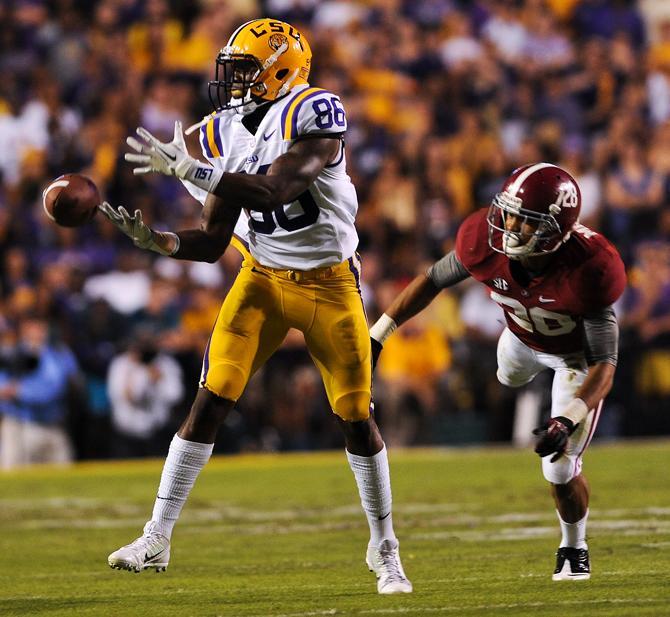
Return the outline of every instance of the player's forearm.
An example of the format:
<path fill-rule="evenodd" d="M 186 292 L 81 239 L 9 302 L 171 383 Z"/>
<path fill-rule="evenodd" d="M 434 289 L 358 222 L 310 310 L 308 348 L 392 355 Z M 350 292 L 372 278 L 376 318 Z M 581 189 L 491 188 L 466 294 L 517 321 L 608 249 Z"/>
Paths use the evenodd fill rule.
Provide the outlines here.
<path fill-rule="evenodd" d="M 176 259 L 214 263 L 220 258 L 231 239 L 234 227 L 234 222 L 224 228 L 223 233 L 219 230 L 215 235 L 202 229 L 183 230 L 176 233 L 172 232 L 162 232 L 151 230 L 152 246 L 146 247 L 163 255 L 172 257 Z"/>
<path fill-rule="evenodd" d="M 245 209 L 261 212 L 271 212 L 277 208 L 294 201 L 307 190 L 313 179 L 297 173 L 290 176 L 232 173 L 224 173 L 214 191 L 214 195 L 225 200 L 229 203 L 241 203 Z"/>
<path fill-rule="evenodd" d="M 219 259 L 229 244 L 241 211 L 240 207 L 231 206 L 229 201 L 210 194 L 206 199 L 203 210 L 200 229 L 181 230 L 177 234 L 179 245 L 172 257 L 178 259 L 214 263 Z"/>
<path fill-rule="evenodd" d="M 275 180 L 270 180 L 265 176 L 256 174 L 224 173 L 214 191 L 214 195 L 232 203 L 242 203 L 246 209 L 262 212 L 268 212 L 285 203 L 290 203 L 291 199 L 282 202 L 279 197 L 281 193 Z"/>
<path fill-rule="evenodd" d="M 294 201 L 307 190 L 324 168 L 339 152 L 341 140 L 328 138 L 299 139 L 288 151 L 273 161 L 271 165 L 259 169 L 259 173 L 254 174 L 234 173 L 221 173 L 217 169 L 219 178 L 213 186 L 213 194 L 229 203 L 240 204 L 246 209 L 264 212 L 268 212 Z"/>
<path fill-rule="evenodd" d="M 584 317 L 584 346 L 586 358 L 590 368 L 586 379 L 582 385 L 576 393 L 575 397 L 561 414 L 569 419 L 576 425 L 585 419 L 590 410 L 595 408 L 611 389 L 618 356 L 618 345 L 619 331 L 615 314 L 612 306 L 606 306 L 589 314 Z"/>
<path fill-rule="evenodd" d="M 232 236 L 233 227 L 227 236 L 213 236 L 205 231 L 200 229 L 181 230 L 175 234 L 178 238 L 179 246 L 176 252 L 170 255 L 175 259 L 214 263 L 220 258 L 228 245 Z"/>
<path fill-rule="evenodd" d="M 371 327 L 370 334 L 372 338 L 382 344 L 399 326 L 424 309 L 435 297 L 440 291 L 426 275 L 422 274 L 416 277 L 400 294 L 385 311 L 378 321 Z"/>
<path fill-rule="evenodd" d="M 425 274 L 421 274 L 412 281 L 410 283 L 392 303 L 385 312 L 399 326 L 407 321 L 427 307 L 438 294 L 440 291 L 434 284 Z"/>
<path fill-rule="evenodd" d="M 616 368 L 613 364 L 603 362 L 591 366 L 586 379 L 577 392 L 576 397 L 584 401 L 589 410 L 595 408 L 603 398 L 605 398 L 611 389 Z"/>
<path fill-rule="evenodd" d="M 601 362 L 591 366 L 586 379 L 582 385 L 575 394 L 575 398 L 571 401 L 561 415 L 568 418 L 576 425 L 583 421 L 589 412 L 597 407 L 601 400 L 605 398 L 611 389 L 616 368 L 613 364 L 606 362 Z"/>

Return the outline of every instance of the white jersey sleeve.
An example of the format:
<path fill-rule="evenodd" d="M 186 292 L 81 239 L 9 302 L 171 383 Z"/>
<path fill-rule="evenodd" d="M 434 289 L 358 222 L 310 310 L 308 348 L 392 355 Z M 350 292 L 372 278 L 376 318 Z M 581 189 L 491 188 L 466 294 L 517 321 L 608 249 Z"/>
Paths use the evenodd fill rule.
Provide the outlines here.
<path fill-rule="evenodd" d="M 223 129 L 227 124 L 225 118 L 223 120 L 220 116 L 212 118 L 199 129 L 199 139 L 203 154 L 210 163 L 216 166 L 215 161 L 224 157 L 224 140 Z"/>
<path fill-rule="evenodd" d="M 207 193 L 205 190 L 199 187 L 184 179 L 180 179 L 181 182 L 186 189 L 191 195 L 195 199 L 204 207 L 207 195 Z"/>
<path fill-rule="evenodd" d="M 284 139 L 294 140 L 306 135 L 341 134 L 347 130 L 346 112 L 338 96 L 326 90 L 318 88 L 307 88 L 301 92 L 286 108 L 283 115 L 283 127 Z"/>
<path fill-rule="evenodd" d="M 218 160 L 223 156 L 223 137 L 221 133 L 221 122 L 220 118 L 212 118 L 199 129 L 199 141 L 203 155 L 210 164 L 215 167 L 220 167 Z M 206 191 L 186 180 L 181 179 L 182 184 L 193 197 L 204 206 L 207 195 Z"/>
<path fill-rule="evenodd" d="M 229 151 L 233 148 L 233 144 L 228 144 L 228 152 L 224 147 L 224 143 L 232 140 L 226 138 L 226 132 L 231 133 L 231 114 L 222 114 L 212 118 L 199 129 L 199 140 L 203 155 L 210 165 L 223 171 L 236 172 L 240 171 L 241 165 L 239 158 L 231 157 Z M 235 226 L 234 233 L 246 247 L 248 241 L 248 214 L 242 212 Z M 190 182 L 182 179 L 182 184 L 193 197 L 204 206 L 208 193 Z"/>

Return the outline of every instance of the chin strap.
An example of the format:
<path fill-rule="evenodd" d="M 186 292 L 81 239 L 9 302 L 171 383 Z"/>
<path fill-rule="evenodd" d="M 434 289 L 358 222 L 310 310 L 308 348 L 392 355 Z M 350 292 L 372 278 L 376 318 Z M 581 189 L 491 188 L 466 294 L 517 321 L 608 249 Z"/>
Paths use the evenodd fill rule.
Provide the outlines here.
<path fill-rule="evenodd" d="M 223 114 L 223 110 L 218 112 L 213 112 L 207 115 L 200 121 L 190 126 L 184 131 L 185 135 L 189 135 L 196 131 L 207 124 L 211 120 L 216 118 Z"/>
<path fill-rule="evenodd" d="M 278 98 L 286 94 L 290 89 L 291 85 L 296 78 L 299 72 L 299 69 L 295 69 L 292 73 L 290 77 L 287 79 L 278 92 L 277 97 Z"/>
<path fill-rule="evenodd" d="M 278 59 L 288 48 L 288 43 L 284 42 L 271 56 L 266 59 L 262 66 L 262 70 L 265 71 L 275 63 Z"/>

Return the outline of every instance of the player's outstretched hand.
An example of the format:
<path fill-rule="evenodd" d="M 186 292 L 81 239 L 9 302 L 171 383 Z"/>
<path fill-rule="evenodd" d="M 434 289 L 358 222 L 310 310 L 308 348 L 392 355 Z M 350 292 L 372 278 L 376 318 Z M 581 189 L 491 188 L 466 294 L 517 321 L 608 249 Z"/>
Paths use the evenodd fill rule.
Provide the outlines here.
<path fill-rule="evenodd" d="M 180 121 L 175 121 L 173 141 L 168 143 L 162 142 L 143 127 L 136 128 L 137 135 L 142 139 L 143 143 L 131 136 L 127 138 L 126 142 L 135 152 L 126 153 L 124 159 L 135 165 L 132 173 L 140 175 L 156 172 L 166 175 L 172 175 L 189 182 L 209 193 L 214 193 L 223 173 L 220 169 L 200 162 L 188 154 Z"/>
<path fill-rule="evenodd" d="M 122 205 L 116 209 L 106 201 L 97 207 L 105 216 L 125 234 L 131 238 L 136 246 L 146 249 L 152 248 L 153 243 L 153 231 L 143 222 L 141 212 L 138 208 L 132 217 Z"/>
<path fill-rule="evenodd" d="M 562 416 L 558 416 L 550 419 L 541 426 L 534 429 L 532 433 L 537 436 L 537 440 L 534 450 L 541 458 L 549 455 L 554 454 L 551 460 L 552 463 L 562 456 L 565 450 L 569 436 L 574 432 L 577 426 L 568 418 Z"/>
<path fill-rule="evenodd" d="M 372 359 L 372 367 L 373 373 L 375 369 L 380 355 L 383 349 L 383 345 L 375 339 L 371 337 Z"/>
<path fill-rule="evenodd" d="M 172 141 L 168 143 L 161 142 L 147 130 L 142 127 L 136 129 L 137 135 L 142 139 L 144 144 L 130 135 L 125 142 L 137 153 L 125 153 L 125 160 L 136 165 L 132 173 L 139 175 L 155 172 L 184 178 L 191 166 L 195 161 L 188 153 L 184 139 L 181 122 L 176 120 L 174 128 L 174 136 Z"/>

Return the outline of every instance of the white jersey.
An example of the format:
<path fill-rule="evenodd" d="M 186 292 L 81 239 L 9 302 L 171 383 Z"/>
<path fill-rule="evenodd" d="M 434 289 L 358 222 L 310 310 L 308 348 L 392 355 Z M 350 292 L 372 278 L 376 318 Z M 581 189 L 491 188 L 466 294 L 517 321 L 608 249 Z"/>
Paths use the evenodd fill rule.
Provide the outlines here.
<path fill-rule="evenodd" d="M 344 146 L 341 142 L 339 155 L 321 171 L 311 186 L 293 202 L 266 213 L 244 210 L 235 228 L 235 234 L 248 244 L 251 253 L 262 265 L 277 268 L 305 270 L 337 264 L 352 256 L 358 244 L 358 238 L 354 223 L 358 205 L 355 189 L 346 171 Z M 244 117 L 231 110 L 216 115 L 200 131 L 200 142 L 205 156 L 212 165 L 226 172 L 265 174 L 273 161 L 288 150 L 295 140 L 302 136 L 345 132 L 347 127 L 345 112 L 338 97 L 325 90 L 305 85 L 294 88 L 287 96 L 272 104 L 253 136 L 242 123 Z M 183 183 L 198 201 L 204 202 L 205 193 L 189 183 Z"/>

